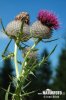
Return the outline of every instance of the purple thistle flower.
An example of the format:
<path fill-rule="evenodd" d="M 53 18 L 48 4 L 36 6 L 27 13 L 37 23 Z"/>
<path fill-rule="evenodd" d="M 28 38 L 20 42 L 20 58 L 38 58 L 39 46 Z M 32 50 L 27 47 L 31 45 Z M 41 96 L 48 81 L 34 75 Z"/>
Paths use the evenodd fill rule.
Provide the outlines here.
<path fill-rule="evenodd" d="M 55 14 L 46 10 L 41 10 L 38 14 L 38 20 L 40 20 L 42 24 L 46 25 L 47 26 L 52 29 L 56 29 L 55 30 L 59 28 L 59 23 L 57 17 L 54 15 Z"/>

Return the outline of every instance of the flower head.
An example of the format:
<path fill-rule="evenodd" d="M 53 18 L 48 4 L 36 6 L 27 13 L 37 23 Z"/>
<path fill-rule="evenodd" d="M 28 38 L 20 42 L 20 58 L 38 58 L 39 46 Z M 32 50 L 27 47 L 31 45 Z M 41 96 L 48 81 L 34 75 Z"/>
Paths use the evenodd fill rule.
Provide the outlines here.
<path fill-rule="evenodd" d="M 45 25 L 43 25 L 40 21 L 36 21 L 32 24 L 31 29 L 32 37 L 36 38 L 47 39 L 51 37 L 52 33 L 50 28 Z"/>
<path fill-rule="evenodd" d="M 38 20 L 40 20 L 42 24 L 46 25 L 47 26 L 52 29 L 56 29 L 55 30 L 59 28 L 59 23 L 57 18 L 54 14 L 54 13 L 51 12 L 46 10 L 41 10 L 38 14 Z"/>
<path fill-rule="evenodd" d="M 6 29 L 7 34 L 13 38 L 17 38 L 18 37 L 20 41 L 24 42 L 30 39 L 30 32 L 29 19 L 30 21 L 29 14 L 26 12 L 22 12 L 20 13 L 16 16 L 14 20 L 9 23 L 8 22 L 8 26 L 7 24 L 5 31 Z M 22 28 L 23 19 L 24 21 L 23 27 Z M 21 32 L 21 30 L 22 30 L 22 31 Z M 21 33 L 21 34 L 20 35 L 20 33 Z"/>
<path fill-rule="evenodd" d="M 19 35 L 21 31 L 21 27 L 22 23 L 20 20 L 14 20 L 9 23 L 8 24 L 5 29 L 8 35 L 10 35 L 12 37 L 17 37 L 17 35 Z M 23 27 L 22 36 L 21 38 L 19 37 L 20 40 L 24 42 L 25 41 L 29 40 L 30 36 L 30 26 L 28 24 L 24 23 Z"/>

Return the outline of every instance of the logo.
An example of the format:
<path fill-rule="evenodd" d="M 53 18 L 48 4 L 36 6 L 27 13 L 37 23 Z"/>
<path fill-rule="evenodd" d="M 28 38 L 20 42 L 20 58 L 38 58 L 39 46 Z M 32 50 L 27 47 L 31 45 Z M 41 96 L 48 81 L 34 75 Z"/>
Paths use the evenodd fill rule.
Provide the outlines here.
<path fill-rule="evenodd" d="M 65 95 L 65 92 L 59 91 L 52 91 L 51 89 L 47 89 L 43 91 L 41 92 L 43 93 L 38 93 L 38 95 L 42 95 L 44 99 L 45 98 L 58 98 L 63 95 Z"/>

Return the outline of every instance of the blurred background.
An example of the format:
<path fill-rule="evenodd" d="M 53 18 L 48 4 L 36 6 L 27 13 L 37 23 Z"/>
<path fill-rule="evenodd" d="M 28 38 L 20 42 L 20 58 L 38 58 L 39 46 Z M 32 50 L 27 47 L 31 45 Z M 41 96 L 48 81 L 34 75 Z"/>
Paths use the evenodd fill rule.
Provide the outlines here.
<path fill-rule="evenodd" d="M 40 93 L 41 92 L 46 89 L 49 88 L 52 90 L 60 90 L 66 92 L 66 21 L 65 23 L 66 15 L 66 0 L 47 0 L 28 0 L 29 1 L 23 0 L 25 1 L 21 0 L 18 1 L 14 0 L 9 0 L 3 1 L 5 0 L 0 0 L 0 19 L 1 17 L 5 28 L 7 24 L 14 19 L 16 15 L 23 11 L 27 11 L 30 15 L 30 24 L 31 24 L 37 19 L 37 15 L 39 11 L 40 10 L 44 9 L 45 10 L 53 11 L 58 17 L 60 25 L 60 27 L 56 32 L 55 30 L 51 39 L 55 39 L 58 38 L 58 40 L 52 42 L 46 43 L 40 42 L 42 43 L 38 44 L 37 48 L 39 48 L 38 55 L 38 56 L 41 60 L 43 56 L 47 56 L 52 50 L 55 46 L 56 44 L 58 45 L 55 51 L 51 56 L 46 63 L 41 66 L 41 68 L 35 70 L 34 73 L 36 74 L 37 78 L 37 80 L 35 77 L 31 76 L 29 76 L 32 81 L 28 88 L 27 86 L 27 91 L 36 90 L 38 89 Z M 11 76 L 15 76 L 14 66 L 12 58 L 5 61 L 3 61 L 1 56 L 4 50 L 4 49 L 9 41 L 9 38 L 2 32 L 2 28 L 0 24 L 0 100 L 4 100 L 5 91 L 2 89 L 7 89 L 8 86 L 11 81 L 10 75 Z M 26 97 L 26 100 L 44 100 L 43 97 L 38 96 L 37 93 L 34 94 L 28 97 Z M 14 41 L 12 41 L 11 45 L 9 47 L 8 52 L 12 52 L 14 49 Z M 33 40 L 32 39 L 28 41 L 25 43 L 28 44 L 31 46 L 33 44 Z M 18 55 L 18 59 L 22 61 L 22 55 L 19 53 L 21 53 L 19 50 Z M 58 99 L 61 100 L 66 100 L 66 96 L 65 95 Z M 11 92 L 15 91 L 14 90 L 14 87 L 12 84 Z M 10 100 L 11 100 L 11 95 L 9 99 Z M 19 69 L 20 71 L 20 67 L 19 65 Z"/>

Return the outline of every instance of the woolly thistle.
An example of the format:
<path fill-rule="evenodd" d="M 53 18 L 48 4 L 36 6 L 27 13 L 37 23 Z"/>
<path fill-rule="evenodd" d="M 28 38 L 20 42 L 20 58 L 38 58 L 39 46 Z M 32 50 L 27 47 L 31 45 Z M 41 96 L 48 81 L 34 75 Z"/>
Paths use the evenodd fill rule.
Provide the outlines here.
<path fill-rule="evenodd" d="M 26 79 L 27 81 L 28 79 L 29 74 L 33 74 L 31 75 L 35 76 L 33 72 L 36 68 L 41 67 L 43 63 L 45 63 L 48 59 L 49 55 L 50 57 L 51 55 L 55 50 L 57 46 L 57 44 L 46 58 L 44 57 L 39 61 L 37 53 L 38 52 L 38 48 L 37 50 L 36 47 L 41 40 L 42 42 L 42 39 L 50 38 L 52 34 L 52 30 L 55 29 L 57 29 L 59 26 L 59 24 L 56 17 L 51 13 L 47 11 L 48 12 L 44 11 L 40 11 L 38 15 L 38 19 L 37 21 L 33 23 L 31 27 L 29 25 L 29 14 L 27 12 L 23 12 L 17 15 L 14 20 L 9 23 L 6 28 L 6 30 L 4 27 L 1 20 L 0 21 L 0 22 L 2 25 L 3 30 L 5 33 L 7 35 L 14 39 L 15 39 L 14 52 L 8 54 L 7 56 L 5 55 L 12 40 L 11 38 L 5 49 L 2 55 L 3 59 L 4 60 L 8 59 L 12 57 L 13 57 L 16 76 L 13 78 L 12 79 L 14 80 L 12 80 L 14 84 L 15 88 L 15 89 L 14 93 L 11 93 L 10 90 L 11 84 L 9 85 L 7 91 L 6 89 L 5 99 L 8 100 L 9 98 L 9 94 L 13 95 L 12 96 L 11 100 L 21 100 L 26 99 L 25 97 L 31 94 L 37 92 L 35 91 L 29 91 L 31 92 L 26 91 L 26 87 L 31 83 L 31 79 L 26 85 L 25 83 Z M 39 39 L 35 39 L 34 43 L 31 47 L 25 44 L 26 43 L 22 43 L 23 44 L 24 44 L 23 46 L 21 45 L 21 42 L 24 42 L 31 38 L 30 33 L 30 32 L 32 33 L 32 37 L 38 38 Z M 18 55 L 18 46 L 20 51 L 21 49 L 21 56 L 23 53 L 23 56 L 24 60 L 20 61 L 19 62 Z M 19 72 L 19 63 L 21 65 L 21 69 Z M 57 40 L 56 38 L 55 40 Z"/>
<path fill-rule="evenodd" d="M 21 37 L 19 39 L 24 42 L 25 41 L 27 41 L 30 37 L 30 26 L 28 25 L 29 23 L 29 15 L 25 12 L 23 12 L 21 13 L 15 17 L 15 20 L 11 21 L 7 26 L 5 30 L 6 30 L 7 34 L 13 37 L 17 37 L 21 32 L 21 25 L 22 27 L 23 20 L 24 18 L 23 30 L 21 35 L 23 36 L 19 36 Z"/>
<path fill-rule="evenodd" d="M 38 38 L 44 39 L 47 38 L 47 39 L 51 37 L 52 33 L 53 28 L 54 29 L 58 29 L 59 25 L 59 23 L 55 15 L 52 13 L 48 11 L 41 10 L 38 14 L 38 18 L 37 16 L 38 20 L 39 21 L 34 22 L 31 27 L 31 32 L 33 37 Z"/>

